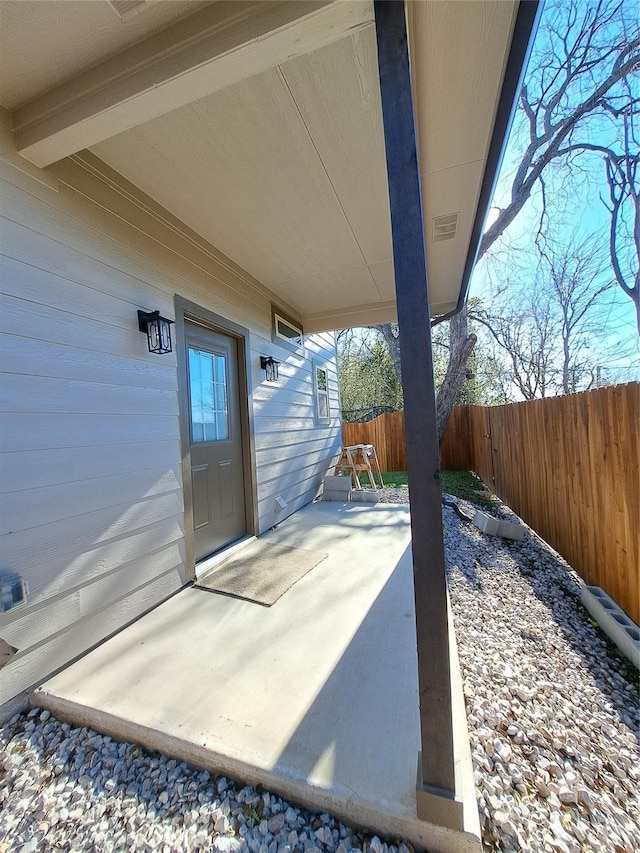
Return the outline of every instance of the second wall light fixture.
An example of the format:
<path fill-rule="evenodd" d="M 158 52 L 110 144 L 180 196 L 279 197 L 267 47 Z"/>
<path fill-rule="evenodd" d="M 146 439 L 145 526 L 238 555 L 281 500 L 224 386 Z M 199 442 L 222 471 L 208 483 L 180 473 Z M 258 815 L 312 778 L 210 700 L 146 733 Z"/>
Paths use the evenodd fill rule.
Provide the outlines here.
<path fill-rule="evenodd" d="M 260 363 L 261 369 L 265 370 L 266 376 L 266 381 L 273 382 L 278 381 L 278 366 L 280 363 L 272 357 L 260 356 Z"/>

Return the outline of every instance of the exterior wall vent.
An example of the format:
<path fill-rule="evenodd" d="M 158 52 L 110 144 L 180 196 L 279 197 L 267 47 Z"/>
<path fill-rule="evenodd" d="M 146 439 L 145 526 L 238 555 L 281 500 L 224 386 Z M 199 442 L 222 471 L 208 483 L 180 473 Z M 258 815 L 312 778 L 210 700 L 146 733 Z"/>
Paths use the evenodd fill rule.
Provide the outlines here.
<path fill-rule="evenodd" d="M 151 5 L 155 0 L 107 0 L 116 13 L 121 19 L 125 20 L 143 11 Z"/>
<path fill-rule="evenodd" d="M 438 242 L 455 239 L 457 233 L 460 213 L 458 212 L 452 214 L 434 217 L 432 221 L 433 229 L 433 243 Z"/>

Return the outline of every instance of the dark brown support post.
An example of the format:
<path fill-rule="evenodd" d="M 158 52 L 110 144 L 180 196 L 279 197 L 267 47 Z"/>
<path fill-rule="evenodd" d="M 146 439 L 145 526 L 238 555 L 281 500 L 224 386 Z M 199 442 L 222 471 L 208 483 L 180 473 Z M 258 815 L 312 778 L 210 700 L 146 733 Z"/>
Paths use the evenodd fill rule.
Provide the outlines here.
<path fill-rule="evenodd" d="M 405 412 L 405 435 L 410 492 L 412 541 L 417 638 L 421 737 L 417 793 L 418 817 L 462 830 L 462 802 L 456 800 L 446 581 L 443 543 L 439 453 L 436 423 L 435 394 L 422 211 L 415 134 L 404 2 L 374 0 L 391 215 L 394 266 Z"/>

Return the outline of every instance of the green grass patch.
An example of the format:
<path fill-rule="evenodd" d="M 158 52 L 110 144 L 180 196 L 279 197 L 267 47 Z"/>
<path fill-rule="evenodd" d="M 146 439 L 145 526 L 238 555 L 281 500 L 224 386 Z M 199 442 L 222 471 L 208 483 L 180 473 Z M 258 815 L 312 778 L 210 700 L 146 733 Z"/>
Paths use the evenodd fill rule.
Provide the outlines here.
<path fill-rule="evenodd" d="M 470 471 L 441 471 L 441 478 L 442 491 L 460 498 L 488 508 L 493 507 L 500 502 L 483 481 Z"/>
<path fill-rule="evenodd" d="M 374 475 L 375 483 L 371 483 L 368 474 L 362 471 L 359 475 L 359 480 L 362 487 L 365 488 L 372 487 L 379 488 L 379 480 L 377 474 Z M 397 484 L 387 479 L 395 475 L 385 473 L 381 475 L 385 486 L 393 486 Z M 407 485 L 407 479 L 406 472 L 398 472 L 396 476 L 404 477 L 404 481 L 397 485 Z"/>
<path fill-rule="evenodd" d="M 394 488 L 405 487 L 408 485 L 407 475 L 407 471 L 401 471 L 399 472 L 387 472 L 382 475 L 385 486 Z"/>
<path fill-rule="evenodd" d="M 500 501 L 475 474 L 469 471 L 441 471 L 441 479 L 442 491 L 481 506 L 490 508 L 495 506 Z M 393 488 L 405 487 L 408 485 L 407 472 L 402 471 L 398 472 L 387 472 L 382 475 L 385 486 Z M 360 478 L 362 486 L 369 485 L 368 474 L 362 474 Z"/>

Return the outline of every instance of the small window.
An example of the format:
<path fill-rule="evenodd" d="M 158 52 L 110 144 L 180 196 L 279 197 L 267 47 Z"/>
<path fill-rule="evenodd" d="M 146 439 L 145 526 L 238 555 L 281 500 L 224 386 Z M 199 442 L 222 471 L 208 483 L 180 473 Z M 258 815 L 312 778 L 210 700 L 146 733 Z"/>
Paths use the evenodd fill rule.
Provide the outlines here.
<path fill-rule="evenodd" d="M 272 337 L 275 342 L 284 343 L 291 348 L 298 350 L 303 346 L 303 330 L 300 324 L 283 315 L 282 313 L 272 309 L 273 330 Z"/>
<path fill-rule="evenodd" d="M 330 420 L 330 412 L 327 371 L 325 368 L 314 364 L 314 378 L 316 401 L 316 415 L 318 423 L 328 423 Z"/>

